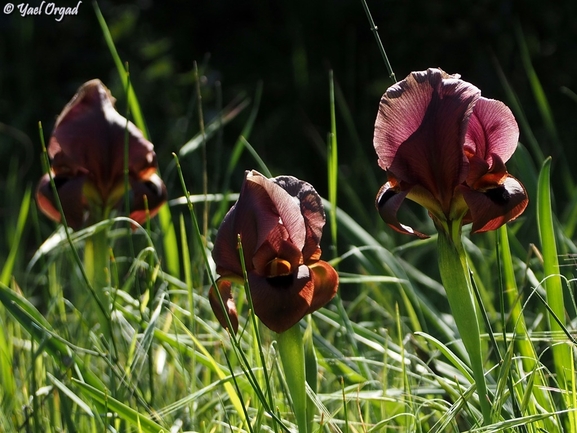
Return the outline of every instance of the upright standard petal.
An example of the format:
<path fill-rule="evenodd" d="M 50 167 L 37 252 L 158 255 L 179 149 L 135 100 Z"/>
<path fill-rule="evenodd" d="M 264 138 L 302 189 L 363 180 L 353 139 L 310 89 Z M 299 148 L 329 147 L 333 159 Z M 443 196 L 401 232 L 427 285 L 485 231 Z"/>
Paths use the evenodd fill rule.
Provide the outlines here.
<path fill-rule="evenodd" d="M 519 135 L 519 131 L 517 123 L 511 111 L 505 104 L 500 101 L 480 98 L 476 103 L 468 125 L 465 142 L 465 151 L 471 152 L 479 158 L 485 161 L 491 166 L 493 165 L 492 155 L 495 154 L 504 162 L 508 161 L 513 154 L 517 146 Z"/>
<path fill-rule="evenodd" d="M 404 80 L 388 89 L 382 97 L 375 125 L 374 146 L 379 158 L 379 165 L 384 169 L 393 173 L 396 179 L 410 185 L 420 185 L 429 191 L 437 200 L 445 213 L 449 213 L 454 188 L 463 181 L 466 174 L 467 160 L 463 152 L 463 144 L 469 117 L 480 94 L 476 87 L 438 69 L 430 69 L 423 72 L 414 72 Z"/>

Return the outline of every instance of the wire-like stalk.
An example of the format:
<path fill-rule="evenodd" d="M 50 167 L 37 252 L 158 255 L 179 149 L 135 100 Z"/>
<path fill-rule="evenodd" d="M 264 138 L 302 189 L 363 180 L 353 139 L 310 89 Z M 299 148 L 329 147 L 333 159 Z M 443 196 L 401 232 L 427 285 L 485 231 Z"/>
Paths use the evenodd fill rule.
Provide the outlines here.
<path fill-rule="evenodd" d="M 361 0 L 364 9 L 368 20 L 370 25 L 370 29 L 374 34 L 377 45 L 385 63 L 387 70 L 389 74 L 389 78 L 392 80 L 393 84 L 397 82 L 397 80 L 383 45 L 378 33 L 378 29 L 373 19 L 366 0 Z"/>

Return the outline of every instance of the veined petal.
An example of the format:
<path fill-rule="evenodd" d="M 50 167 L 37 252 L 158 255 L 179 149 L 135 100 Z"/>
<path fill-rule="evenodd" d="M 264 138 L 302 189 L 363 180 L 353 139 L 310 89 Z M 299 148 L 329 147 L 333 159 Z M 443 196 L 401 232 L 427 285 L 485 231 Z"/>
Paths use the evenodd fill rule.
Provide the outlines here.
<path fill-rule="evenodd" d="M 307 182 L 298 179 L 292 176 L 279 176 L 271 180 L 276 183 L 289 193 L 293 197 L 297 198 L 306 228 L 305 244 L 302 250 L 305 261 L 312 257 L 317 252 L 326 218 L 321 198 L 312 185 Z"/>
<path fill-rule="evenodd" d="M 375 205 L 382 219 L 392 228 L 400 233 L 413 235 L 422 238 L 428 238 L 428 236 L 415 230 L 411 227 L 400 223 L 397 218 L 397 213 L 400 206 L 409 192 L 409 190 L 403 191 L 395 191 L 393 184 L 389 181 L 381 187 L 377 195 Z"/>
<path fill-rule="evenodd" d="M 251 170 L 247 175 L 246 179 L 247 183 L 253 183 L 258 185 L 266 191 L 272 202 L 283 226 L 285 227 L 292 242 L 297 248 L 302 249 L 305 243 L 306 235 L 306 228 L 303 216 L 301 212 L 299 199 L 288 192 L 278 183 L 273 180 L 267 178 L 255 170 Z M 290 177 L 286 176 L 284 184 L 290 185 L 292 183 L 293 188 L 297 186 L 298 179 L 294 178 L 289 182 Z"/>
<path fill-rule="evenodd" d="M 336 295 L 339 283 L 339 278 L 335 269 L 328 263 L 324 261 L 319 261 L 309 266 L 309 267 L 312 272 L 314 281 L 314 293 L 312 302 L 307 312 L 309 314 L 323 307 Z"/>
<path fill-rule="evenodd" d="M 313 301 L 314 293 L 314 282 L 310 268 L 302 264 L 293 274 L 271 278 L 266 278 L 252 271 L 248 275 L 251 295 L 255 313 L 266 326 L 275 332 L 280 333 L 285 331 L 294 325 L 307 314 L 309 308 Z"/>
<path fill-rule="evenodd" d="M 229 327 L 225 316 L 228 315 L 232 328 L 231 332 L 236 333 L 238 329 L 238 316 L 235 302 L 232 296 L 232 283 L 224 279 L 220 278 L 216 281 L 217 289 L 213 285 L 210 289 L 208 298 L 212 309 L 219 322 L 225 329 Z M 216 290 L 218 291 L 226 309 L 226 312 L 223 311 L 221 303 Z"/>
<path fill-rule="evenodd" d="M 382 97 L 375 125 L 374 144 L 381 168 L 391 172 L 399 180 L 411 185 L 420 185 L 432 193 L 438 200 L 445 213 L 449 212 L 453 192 L 455 187 L 465 180 L 468 162 L 463 150 L 467 124 L 475 103 L 480 98 L 480 91 L 474 86 L 446 73 L 439 69 L 431 69 L 421 72 L 413 72 L 404 80 L 389 88 Z"/>
<path fill-rule="evenodd" d="M 463 185 L 459 187 L 470 210 L 469 216 L 464 223 L 473 221 L 472 231 L 478 233 L 496 229 L 502 225 L 517 218 L 525 209 L 528 203 L 527 194 L 522 184 L 512 176 L 508 175 L 503 183 L 494 187 L 483 191 L 479 190 L 475 190 Z"/>
<path fill-rule="evenodd" d="M 488 163 L 489 167 L 493 167 L 493 160 L 492 155 L 497 155 L 504 164 L 512 155 L 517 147 L 519 132 L 517 123 L 511 111 L 505 104 L 500 101 L 483 98 L 480 98 L 476 103 L 472 114 L 470 118 L 465 141 L 465 149 Z"/>
<path fill-rule="evenodd" d="M 221 224 L 216 237 L 213 252 L 213 256 L 217 266 L 217 272 L 222 275 L 226 273 L 233 273 L 242 276 L 242 271 L 237 244 L 237 235 L 241 236 L 246 266 L 249 272 L 252 268 L 252 256 L 268 238 L 270 234 L 279 224 L 279 217 L 275 204 L 269 195 L 266 189 L 256 182 L 249 182 L 245 180 L 237 201 L 225 216 Z"/>

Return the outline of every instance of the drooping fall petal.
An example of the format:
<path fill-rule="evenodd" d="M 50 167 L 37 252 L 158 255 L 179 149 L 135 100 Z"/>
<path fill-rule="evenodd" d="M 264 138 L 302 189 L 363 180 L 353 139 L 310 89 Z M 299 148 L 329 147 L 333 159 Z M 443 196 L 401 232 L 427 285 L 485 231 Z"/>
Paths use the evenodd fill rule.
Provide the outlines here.
<path fill-rule="evenodd" d="M 309 311 L 310 306 L 313 302 L 315 285 L 309 267 L 301 265 L 291 274 L 269 278 L 259 275 L 255 272 L 249 273 L 248 278 L 254 311 L 261 321 L 270 329 L 278 333 L 283 332 L 291 327 L 303 318 Z"/>
<path fill-rule="evenodd" d="M 212 309 L 216 316 L 219 322 L 225 329 L 229 327 L 225 314 L 229 317 L 229 320 L 232 327 L 230 331 L 236 333 L 238 329 L 238 316 L 236 308 L 236 305 L 232 296 L 232 283 L 227 280 L 219 279 L 216 283 L 218 288 L 211 287 L 208 298 Z M 226 310 L 226 312 L 222 311 L 221 298 Z M 219 295 L 216 291 L 217 289 L 220 294 L 220 300 Z"/>
<path fill-rule="evenodd" d="M 395 191 L 394 185 L 389 181 L 382 186 L 377 195 L 375 203 L 381 217 L 390 227 L 399 232 L 402 233 L 414 235 L 421 238 L 426 238 L 428 236 L 415 230 L 411 227 L 399 222 L 397 218 L 397 213 L 401 205 L 405 199 L 409 191 Z"/>
<path fill-rule="evenodd" d="M 517 218 L 525 209 L 528 203 L 527 194 L 522 184 L 516 179 L 509 175 L 503 183 L 485 191 L 477 191 L 464 186 L 460 187 L 462 193 L 469 207 L 470 215 L 465 222 L 473 222 L 472 231 L 478 233 L 497 229 L 502 225 Z"/>
<path fill-rule="evenodd" d="M 309 307 L 308 313 L 312 313 L 328 303 L 336 294 L 338 283 L 338 275 L 335 269 L 327 262 L 320 260 L 310 266 L 310 270 L 312 271 L 314 283 L 314 292 L 312 301 Z"/>

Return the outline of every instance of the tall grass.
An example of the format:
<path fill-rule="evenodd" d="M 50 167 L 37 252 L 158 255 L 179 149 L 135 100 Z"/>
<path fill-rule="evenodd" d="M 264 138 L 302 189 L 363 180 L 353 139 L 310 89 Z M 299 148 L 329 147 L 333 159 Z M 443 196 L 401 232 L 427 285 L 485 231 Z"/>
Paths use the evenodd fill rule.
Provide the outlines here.
<path fill-rule="evenodd" d="M 169 201 L 158 217 L 142 227 L 120 215 L 70 234 L 55 225 L 51 234 L 42 232 L 30 185 L 23 188 L 22 200 L 13 206 L 16 217 L 5 221 L 9 245 L 3 245 L 0 293 L 0 431 L 51 432 L 69 431 L 176 432 L 297 432 L 295 406 L 280 359 L 277 336 L 259 323 L 241 289 L 237 301 L 240 323 L 238 335 L 228 335 L 217 322 L 207 300 L 208 287 L 214 282 L 214 265 L 210 253 L 217 227 L 235 195 L 230 186 L 248 167 L 240 166 L 240 154 L 246 148 L 258 169 L 276 176 L 250 145 L 250 134 L 258 115 L 261 86 L 252 101 L 242 98 L 202 125 L 177 151 L 175 161 L 160 161 L 163 174 L 176 170 L 180 182 L 173 183 Z M 339 270 L 341 284 L 338 299 L 301 322 L 305 359 L 317 374 L 307 377 L 308 421 L 312 432 L 499 432 L 573 432 L 577 425 L 573 334 L 577 318 L 571 270 L 558 262 L 577 253 L 572 237 L 576 220 L 572 209 L 556 209 L 550 182 L 550 161 L 544 159 L 528 123 L 521 121 L 532 154 L 521 148 L 513 158 L 512 173 L 527 184 L 532 203 L 521 219 L 493 233 L 465 237 L 464 245 L 489 326 L 483 338 L 484 368 L 491 409 L 489 424 L 482 425 L 481 405 L 466 352 L 459 336 L 436 267 L 435 240 L 404 242 L 372 218 L 354 218 L 337 206 L 337 199 L 355 199 L 355 193 L 339 178 L 338 152 L 347 142 L 340 133 L 337 148 L 337 113 L 343 116 L 350 136 L 356 135 L 347 119 L 348 105 L 331 74 L 327 108 L 331 120 L 327 127 L 327 227 L 323 241 L 324 253 Z M 251 110 L 229 160 L 220 160 L 221 183 L 195 176 L 196 184 L 185 182 L 189 174 L 178 162 L 179 158 L 203 158 L 199 151 L 217 137 L 219 131 L 243 109 Z M 86 247 L 95 234 L 104 233 L 108 249 L 106 280 L 112 303 L 109 332 L 103 329 L 84 263 L 73 256 L 86 257 Z M 128 78 L 101 13 L 97 10 L 103 33 L 128 93 L 123 100 L 136 124 L 146 132 L 136 93 L 129 84 L 139 77 Z M 33 260 L 26 262 L 21 252 L 23 235 L 31 230 L 37 239 Z M 539 92 L 536 100 L 552 134 L 550 109 Z M 538 230 L 541 238 L 531 249 L 524 240 L 527 233 Z M 372 203 L 360 203 L 363 214 L 375 213 Z M 208 89 L 198 81 L 198 102 Z M 511 99 L 516 94 L 503 75 Z M 536 72 L 527 68 L 536 89 Z M 408 217 L 426 219 L 417 211 Z M 540 174 L 534 188 L 529 183 Z"/>

